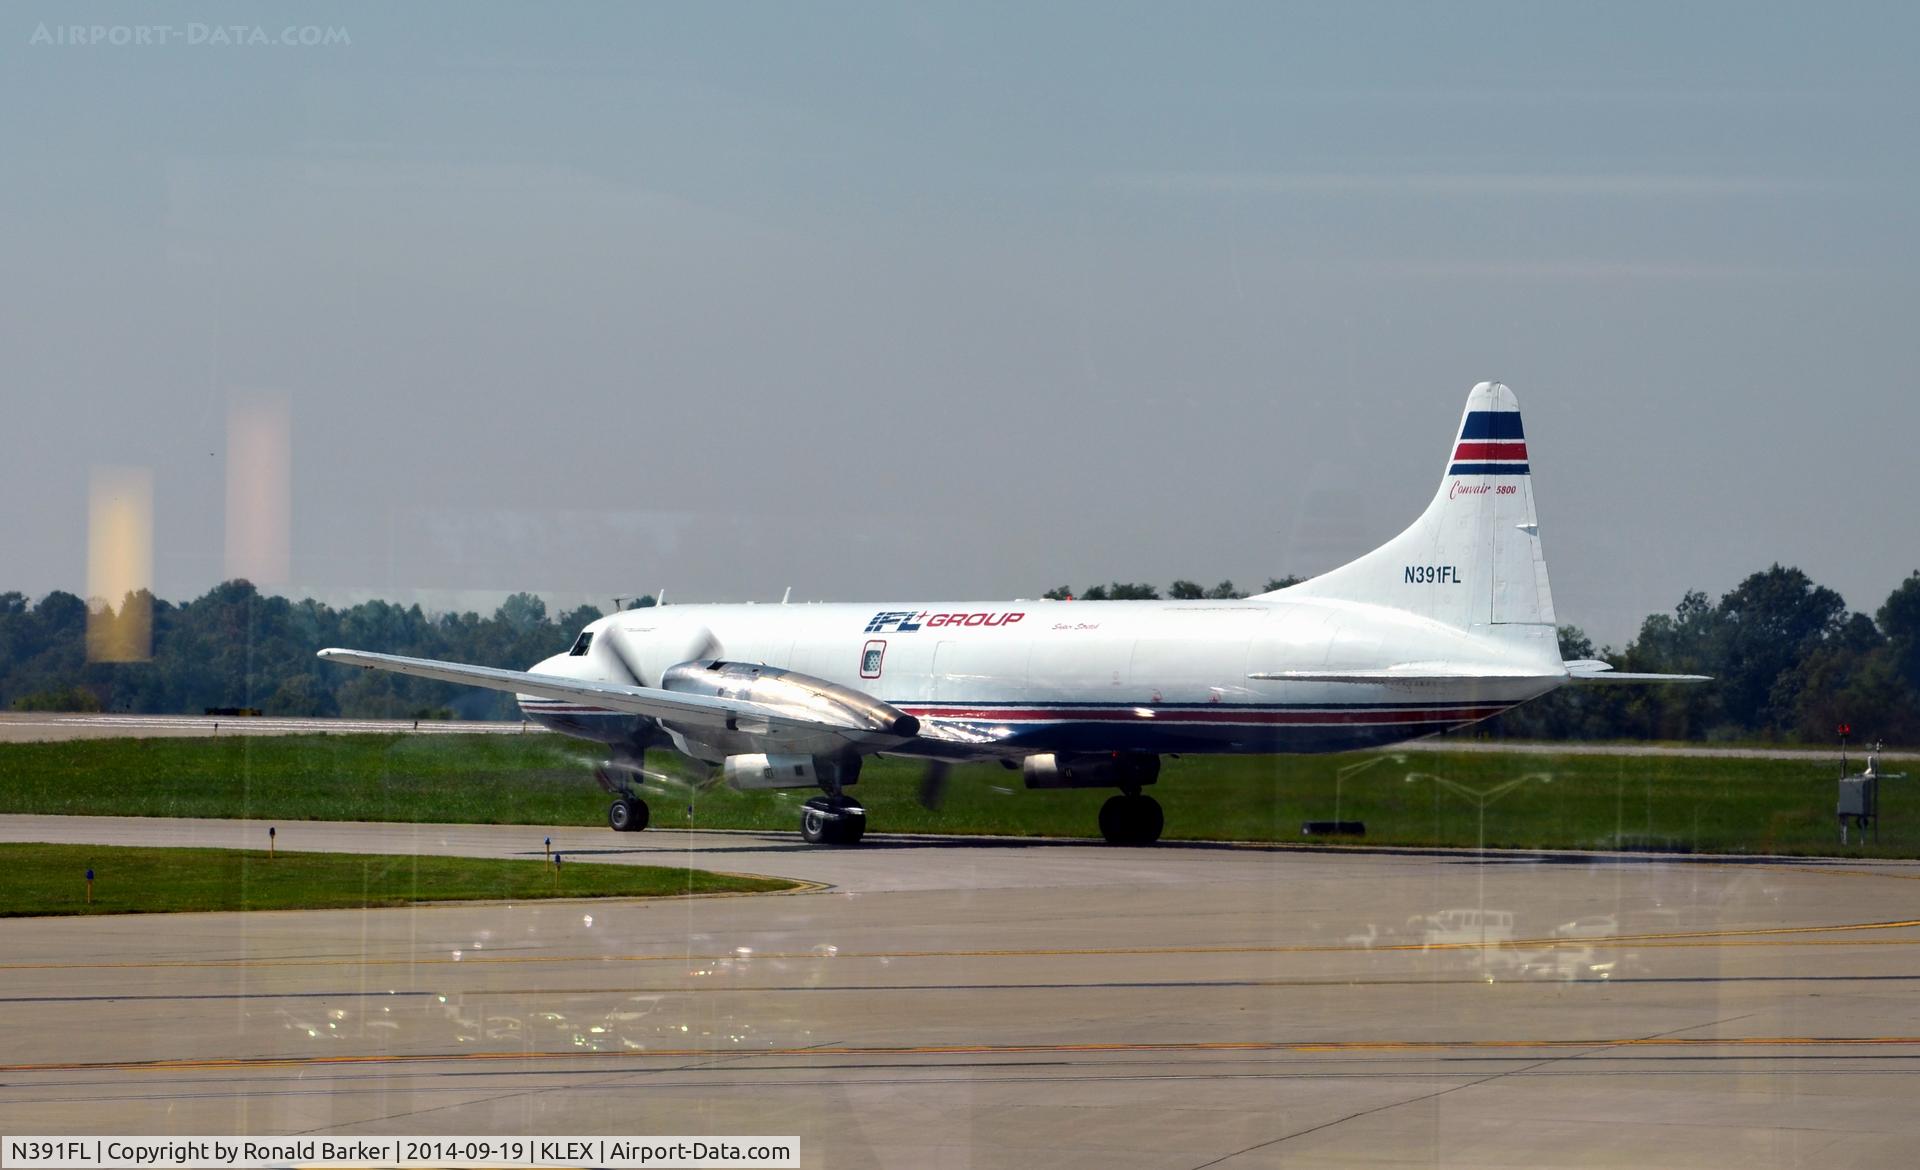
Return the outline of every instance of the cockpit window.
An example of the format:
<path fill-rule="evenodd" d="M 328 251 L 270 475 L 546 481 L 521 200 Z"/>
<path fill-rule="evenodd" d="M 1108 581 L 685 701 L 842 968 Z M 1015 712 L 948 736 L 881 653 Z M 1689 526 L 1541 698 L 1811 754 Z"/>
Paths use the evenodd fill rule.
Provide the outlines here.
<path fill-rule="evenodd" d="M 578 637 L 569 652 L 569 656 L 584 656 L 588 651 L 594 636 L 592 631 L 583 631 Z"/>

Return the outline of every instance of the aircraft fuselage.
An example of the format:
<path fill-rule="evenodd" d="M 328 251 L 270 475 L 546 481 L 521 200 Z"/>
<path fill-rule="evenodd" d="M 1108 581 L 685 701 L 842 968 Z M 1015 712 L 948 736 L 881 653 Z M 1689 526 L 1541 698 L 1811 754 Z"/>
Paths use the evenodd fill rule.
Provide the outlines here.
<path fill-rule="evenodd" d="M 701 645 L 711 657 L 777 666 L 865 692 L 912 715 L 973 726 L 990 748 L 921 741 L 891 754 L 947 758 L 1000 758 L 1024 752 L 1276 753 L 1331 752 L 1388 744 L 1469 724 L 1550 690 L 1557 682 L 1536 677 L 1363 682 L 1256 679 L 1249 675 L 1383 670 L 1402 662 L 1496 664 L 1509 660 L 1512 644 L 1383 606 L 1285 596 L 1250 600 L 1095 602 L 1033 601 L 924 604 L 688 605 L 624 611 L 587 627 L 597 633 L 616 623 L 643 676 L 654 679 Z M 617 743 L 632 733 L 634 717 L 581 704 L 522 695 L 526 715 L 557 731 Z M 532 670 L 617 683 L 620 669 L 589 648 L 584 653 L 555 655 Z M 1459 581 L 1410 580 L 1408 590 L 1461 588 Z"/>

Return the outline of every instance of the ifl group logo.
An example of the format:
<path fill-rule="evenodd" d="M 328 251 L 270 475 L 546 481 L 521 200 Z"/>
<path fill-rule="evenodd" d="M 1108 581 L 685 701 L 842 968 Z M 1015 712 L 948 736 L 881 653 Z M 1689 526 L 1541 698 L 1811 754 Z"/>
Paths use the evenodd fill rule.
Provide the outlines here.
<path fill-rule="evenodd" d="M 981 612 L 935 613 L 928 611 L 883 611 L 873 616 L 865 628 L 867 633 L 886 632 L 913 632 L 923 627 L 970 626 L 997 626 L 1010 625 L 1023 619 L 1025 612 Z"/>

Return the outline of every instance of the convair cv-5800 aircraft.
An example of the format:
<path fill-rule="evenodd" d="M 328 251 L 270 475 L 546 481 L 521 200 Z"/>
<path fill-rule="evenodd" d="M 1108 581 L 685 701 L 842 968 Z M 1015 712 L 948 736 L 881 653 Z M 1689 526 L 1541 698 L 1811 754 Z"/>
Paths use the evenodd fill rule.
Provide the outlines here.
<path fill-rule="evenodd" d="M 320 651 L 330 661 L 512 692 L 527 715 L 548 728 L 608 745 L 612 757 L 597 775 L 614 796 L 608 822 L 622 832 L 647 826 L 645 751 L 663 746 L 718 768 L 738 788 L 821 788 L 802 808 L 802 836 L 811 843 L 853 844 L 864 834 L 866 811 L 849 792 L 869 755 L 916 757 L 929 765 L 922 798 L 934 804 L 951 762 L 993 759 L 1023 771 L 1029 788 L 1117 788 L 1098 814 L 1101 832 L 1111 843 L 1150 844 L 1162 832 L 1162 808 L 1141 789 L 1156 782 L 1162 754 L 1331 752 L 1385 745 L 1465 726 L 1572 682 L 1697 681 L 1700 676 L 1619 674 L 1602 661 L 1562 661 L 1532 492 L 1528 452 L 1515 397 L 1502 383 L 1472 388 L 1435 497 L 1412 526 L 1374 552 L 1307 582 L 1242 600 L 661 606 L 615 613 L 587 625 L 570 649 L 523 672 L 341 649 Z"/>

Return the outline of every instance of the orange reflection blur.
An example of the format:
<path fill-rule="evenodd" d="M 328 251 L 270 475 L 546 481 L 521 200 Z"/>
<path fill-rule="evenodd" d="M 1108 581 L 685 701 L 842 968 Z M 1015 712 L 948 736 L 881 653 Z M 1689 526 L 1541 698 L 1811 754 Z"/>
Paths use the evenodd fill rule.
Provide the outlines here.
<path fill-rule="evenodd" d="M 113 662 L 145 661 L 151 657 L 152 585 L 152 473 L 148 468 L 96 467 L 91 474 L 89 520 L 87 653 L 90 661 Z"/>
<path fill-rule="evenodd" d="M 284 585 L 290 578 L 290 410 L 285 396 L 265 393 L 236 398 L 229 406 L 227 436 L 225 577 L 247 579 L 260 586 Z"/>

